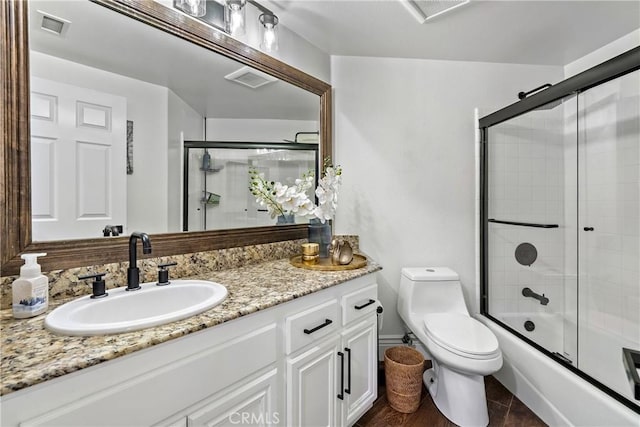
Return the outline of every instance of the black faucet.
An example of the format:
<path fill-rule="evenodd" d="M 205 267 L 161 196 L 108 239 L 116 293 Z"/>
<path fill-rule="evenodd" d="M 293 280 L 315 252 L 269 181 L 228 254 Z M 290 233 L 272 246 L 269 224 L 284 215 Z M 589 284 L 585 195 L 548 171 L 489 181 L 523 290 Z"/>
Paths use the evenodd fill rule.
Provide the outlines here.
<path fill-rule="evenodd" d="M 138 239 L 142 239 L 143 251 L 144 254 L 150 254 L 152 250 L 149 238 L 146 233 L 138 232 L 133 232 L 130 237 L 129 242 L 129 267 L 127 270 L 127 291 L 132 291 L 141 289 L 139 282 L 139 270 L 137 267 L 137 257 L 136 244 Z"/>
<path fill-rule="evenodd" d="M 530 297 L 536 299 L 540 301 L 541 305 L 547 305 L 549 302 L 549 298 L 545 297 L 544 293 L 541 295 L 536 293 L 526 286 L 522 291 L 522 295 L 526 297 Z"/>

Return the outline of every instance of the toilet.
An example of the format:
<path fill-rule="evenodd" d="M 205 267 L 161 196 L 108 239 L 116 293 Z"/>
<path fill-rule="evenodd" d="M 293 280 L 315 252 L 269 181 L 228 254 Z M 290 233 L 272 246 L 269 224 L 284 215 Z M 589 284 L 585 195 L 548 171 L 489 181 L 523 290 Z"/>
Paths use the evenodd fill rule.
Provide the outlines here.
<path fill-rule="evenodd" d="M 484 385 L 484 376 L 495 372 L 502 367 L 502 356 L 496 336 L 483 324 L 471 317 L 464 301 L 461 284 L 457 273 L 446 267 L 402 268 L 397 308 L 400 316 L 410 330 L 419 340 L 432 362 L 432 368 L 424 372 L 423 379 L 424 383 L 440 412 L 451 421 L 461 427 L 486 426 L 489 422 Z"/>

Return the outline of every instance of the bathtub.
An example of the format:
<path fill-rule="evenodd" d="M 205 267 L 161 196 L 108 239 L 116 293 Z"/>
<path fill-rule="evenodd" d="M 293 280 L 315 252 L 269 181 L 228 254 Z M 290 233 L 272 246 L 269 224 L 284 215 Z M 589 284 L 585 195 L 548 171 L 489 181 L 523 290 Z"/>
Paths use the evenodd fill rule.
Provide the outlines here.
<path fill-rule="evenodd" d="M 500 382 L 539 416 L 545 422 L 551 426 L 585 426 L 604 427 L 627 426 L 638 427 L 640 415 L 636 413 L 522 340 L 491 320 L 481 315 L 475 315 L 477 319 L 489 327 L 497 337 L 504 359 L 503 367 L 494 375 Z"/>

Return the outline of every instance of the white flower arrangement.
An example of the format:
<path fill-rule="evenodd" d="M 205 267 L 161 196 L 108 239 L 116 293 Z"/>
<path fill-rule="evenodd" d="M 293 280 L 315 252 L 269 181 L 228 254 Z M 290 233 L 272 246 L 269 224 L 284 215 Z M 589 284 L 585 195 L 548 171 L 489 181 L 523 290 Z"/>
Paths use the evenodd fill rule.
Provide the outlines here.
<path fill-rule="evenodd" d="M 250 169 L 250 191 L 256 197 L 256 201 L 261 206 L 266 207 L 272 218 L 282 215 L 294 214 L 305 217 L 310 215 L 316 207 L 306 194 L 307 190 L 313 186 L 314 175 L 312 172 L 303 175 L 302 179 L 296 179 L 294 185 L 288 186 L 279 182 L 267 181 L 263 173 L 259 173 L 256 169 Z"/>
<path fill-rule="evenodd" d="M 327 220 L 331 220 L 335 214 L 337 209 L 338 195 L 342 180 L 342 168 L 339 166 L 334 166 L 325 161 L 324 176 L 320 178 L 315 193 L 318 199 L 318 205 L 314 210 L 313 214 L 317 218 L 324 224 Z"/>
<path fill-rule="evenodd" d="M 261 206 L 266 207 L 272 218 L 282 215 L 294 214 L 301 217 L 311 218 L 316 217 L 324 224 L 327 220 L 331 220 L 335 214 L 337 207 L 338 194 L 341 183 L 342 170 L 340 166 L 334 166 L 325 160 L 324 176 L 320 178 L 315 193 L 318 199 L 318 207 L 308 198 L 307 191 L 313 186 L 314 176 L 313 170 L 295 180 L 294 185 L 288 186 L 279 182 L 267 181 L 264 175 L 253 168 L 249 170 L 250 180 L 250 191 L 256 198 L 256 202 Z"/>

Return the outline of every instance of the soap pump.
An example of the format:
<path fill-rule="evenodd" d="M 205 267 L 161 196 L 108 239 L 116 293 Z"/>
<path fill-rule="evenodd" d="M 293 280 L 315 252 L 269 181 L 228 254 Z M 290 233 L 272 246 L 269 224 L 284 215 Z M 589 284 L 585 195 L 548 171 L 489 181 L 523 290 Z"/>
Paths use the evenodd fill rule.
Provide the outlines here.
<path fill-rule="evenodd" d="M 42 256 L 46 256 L 46 253 L 27 253 L 20 256 L 25 260 L 25 264 L 20 268 L 20 276 L 12 283 L 13 316 L 16 318 L 24 318 L 33 317 L 45 312 L 48 307 L 48 278 L 41 273 L 41 268 L 37 261 L 37 257 Z"/>

